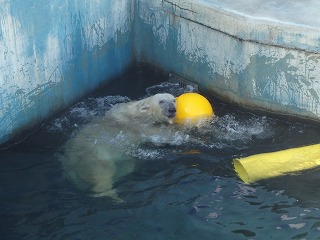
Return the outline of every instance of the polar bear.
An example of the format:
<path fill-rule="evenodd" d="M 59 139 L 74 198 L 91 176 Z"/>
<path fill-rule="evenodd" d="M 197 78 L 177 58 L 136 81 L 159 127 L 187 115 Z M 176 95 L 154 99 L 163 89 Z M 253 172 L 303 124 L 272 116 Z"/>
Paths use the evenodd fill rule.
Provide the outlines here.
<path fill-rule="evenodd" d="M 176 100 L 173 95 L 166 93 L 162 93 L 137 101 L 117 104 L 112 108 L 102 117 L 97 117 L 84 127 L 73 137 L 66 143 L 63 149 L 63 154 L 59 158 L 68 177 L 77 185 L 81 188 L 89 191 L 95 196 L 108 196 L 117 202 L 123 201 L 118 196 L 113 186 L 114 182 L 120 177 L 125 175 L 133 171 L 135 164 L 135 159 L 130 153 L 130 149 L 136 148 L 144 141 L 148 139 L 148 135 L 155 134 L 160 124 L 172 124 L 176 113 Z"/>
<path fill-rule="evenodd" d="M 116 105 L 110 110 L 106 113 L 106 117 L 112 118 L 118 122 L 126 125 L 130 124 L 132 120 L 147 123 L 154 122 L 166 122 L 173 123 L 173 119 L 176 114 L 176 100 L 174 96 L 170 94 L 166 93 L 157 94 L 147 98 L 138 101 L 126 103 L 121 103 Z"/>

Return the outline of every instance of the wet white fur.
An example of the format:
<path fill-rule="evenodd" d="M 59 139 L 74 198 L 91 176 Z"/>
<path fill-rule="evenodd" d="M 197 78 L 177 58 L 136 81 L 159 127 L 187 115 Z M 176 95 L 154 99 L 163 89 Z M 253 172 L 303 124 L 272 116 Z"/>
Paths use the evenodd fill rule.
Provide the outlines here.
<path fill-rule="evenodd" d="M 115 180 L 129 173 L 134 169 L 136 160 L 125 151 L 131 146 L 137 147 L 144 140 L 143 136 L 154 133 L 156 126 L 154 123 L 172 123 L 172 118 L 168 118 L 164 113 L 169 106 L 175 105 L 175 97 L 170 94 L 156 94 L 156 95 L 137 101 L 117 104 L 102 117 L 97 117 L 89 124 L 80 129 L 77 135 L 71 138 L 64 147 L 63 154 L 59 157 L 66 173 L 68 177 L 81 188 L 91 191 L 96 196 L 109 196 L 115 201 L 121 201 L 113 187 Z M 117 138 L 125 137 L 124 146 L 119 145 Z"/>

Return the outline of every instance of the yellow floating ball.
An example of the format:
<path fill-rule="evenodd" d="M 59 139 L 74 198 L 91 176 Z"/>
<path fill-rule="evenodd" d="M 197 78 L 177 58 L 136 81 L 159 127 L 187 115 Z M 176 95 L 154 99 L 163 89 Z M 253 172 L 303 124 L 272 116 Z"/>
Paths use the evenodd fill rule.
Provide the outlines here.
<path fill-rule="evenodd" d="M 174 120 L 175 123 L 183 123 L 187 122 L 196 123 L 200 120 L 202 119 L 206 119 L 214 115 L 214 113 L 211 105 L 209 101 L 203 96 L 197 93 L 185 93 L 176 98 L 177 107 L 176 108 L 176 116 Z"/>

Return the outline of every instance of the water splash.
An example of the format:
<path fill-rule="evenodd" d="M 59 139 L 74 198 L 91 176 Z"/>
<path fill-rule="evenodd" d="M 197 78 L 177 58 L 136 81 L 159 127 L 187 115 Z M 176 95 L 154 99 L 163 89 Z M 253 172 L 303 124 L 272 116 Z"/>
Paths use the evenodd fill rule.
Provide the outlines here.
<path fill-rule="evenodd" d="M 122 151 L 126 154 L 141 159 L 157 159 L 177 153 L 185 152 L 189 149 L 202 149 L 203 151 L 212 150 L 222 151 L 236 149 L 244 149 L 249 147 L 253 141 L 267 139 L 272 135 L 272 131 L 269 125 L 269 120 L 265 117 L 259 117 L 253 116 L 242 119 L 228 113 L 223 116 L 219 116 L 198 126 L 164 125 L 153 126 L 152 123 L 139 127 L 142 124 L 132 122 L 131 125 L 138 126 L 131 129 L 120 129 L 110 124 L 108 126 L 108 131 L 97 133 L 97 138 L 91 141 L 98 140 L 111 147 Z M 102 116 L 117 103 L 129 102 L 131 99 L 125 96 L 114 95 L 116 96 L 107 96 L 91 97 L 74 105 L 69 111 L 62 116 L 54 120 L 47 130 L 53 132 L 60 132 L 75 135 L 81 126 L 88 124 L 97 117 Z M 167 92 L 177 96 L 189 90 L 179 84 L 167 81 L 146 88 L 147 96 L 163 92 Z"/>

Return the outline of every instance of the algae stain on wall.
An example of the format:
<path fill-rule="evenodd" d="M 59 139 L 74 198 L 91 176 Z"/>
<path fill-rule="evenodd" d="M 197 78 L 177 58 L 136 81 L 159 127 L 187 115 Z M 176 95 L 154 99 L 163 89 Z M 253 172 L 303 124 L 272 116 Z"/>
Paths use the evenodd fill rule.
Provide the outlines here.
<path fill-rule="evenodd" d="M 319 80 L 320 75 L 319 68 L 319 62 L 320 56 L 316 54 L 312 54 L 303 52 L 282 49 L 278 49 L 278 52 L 283 52 L 283 56 L 272 64 L 265 63 L 266 68 L 273 74 L 264 75 L 263 77 L 267 79 L 266 83 L 263 87 L 261 94 L 264 98 L 273 100 L 275 102 L 280 102 L 281 104 L 290 108 L 294 108 L 304 110 L 319 116 L 320 114 L 319 93 L 320 95 Z"/>
<path fill-rule="evenodd" d="M 6 141 L 11 135 L 19 130 L 29 126 L 34 122 L 41 121 L 51 113 L 66 106 L 79 97 L 98 86 L 109 77 L 117 75 L 131 63 L 132 59 L 131 48 L 132 0 L 92 1 L 79 1 L 73 0 L 64 2 L 52 0 L 25 0 L 18 3 L 11 1 L 0 2 L 0 143 Z"/>

